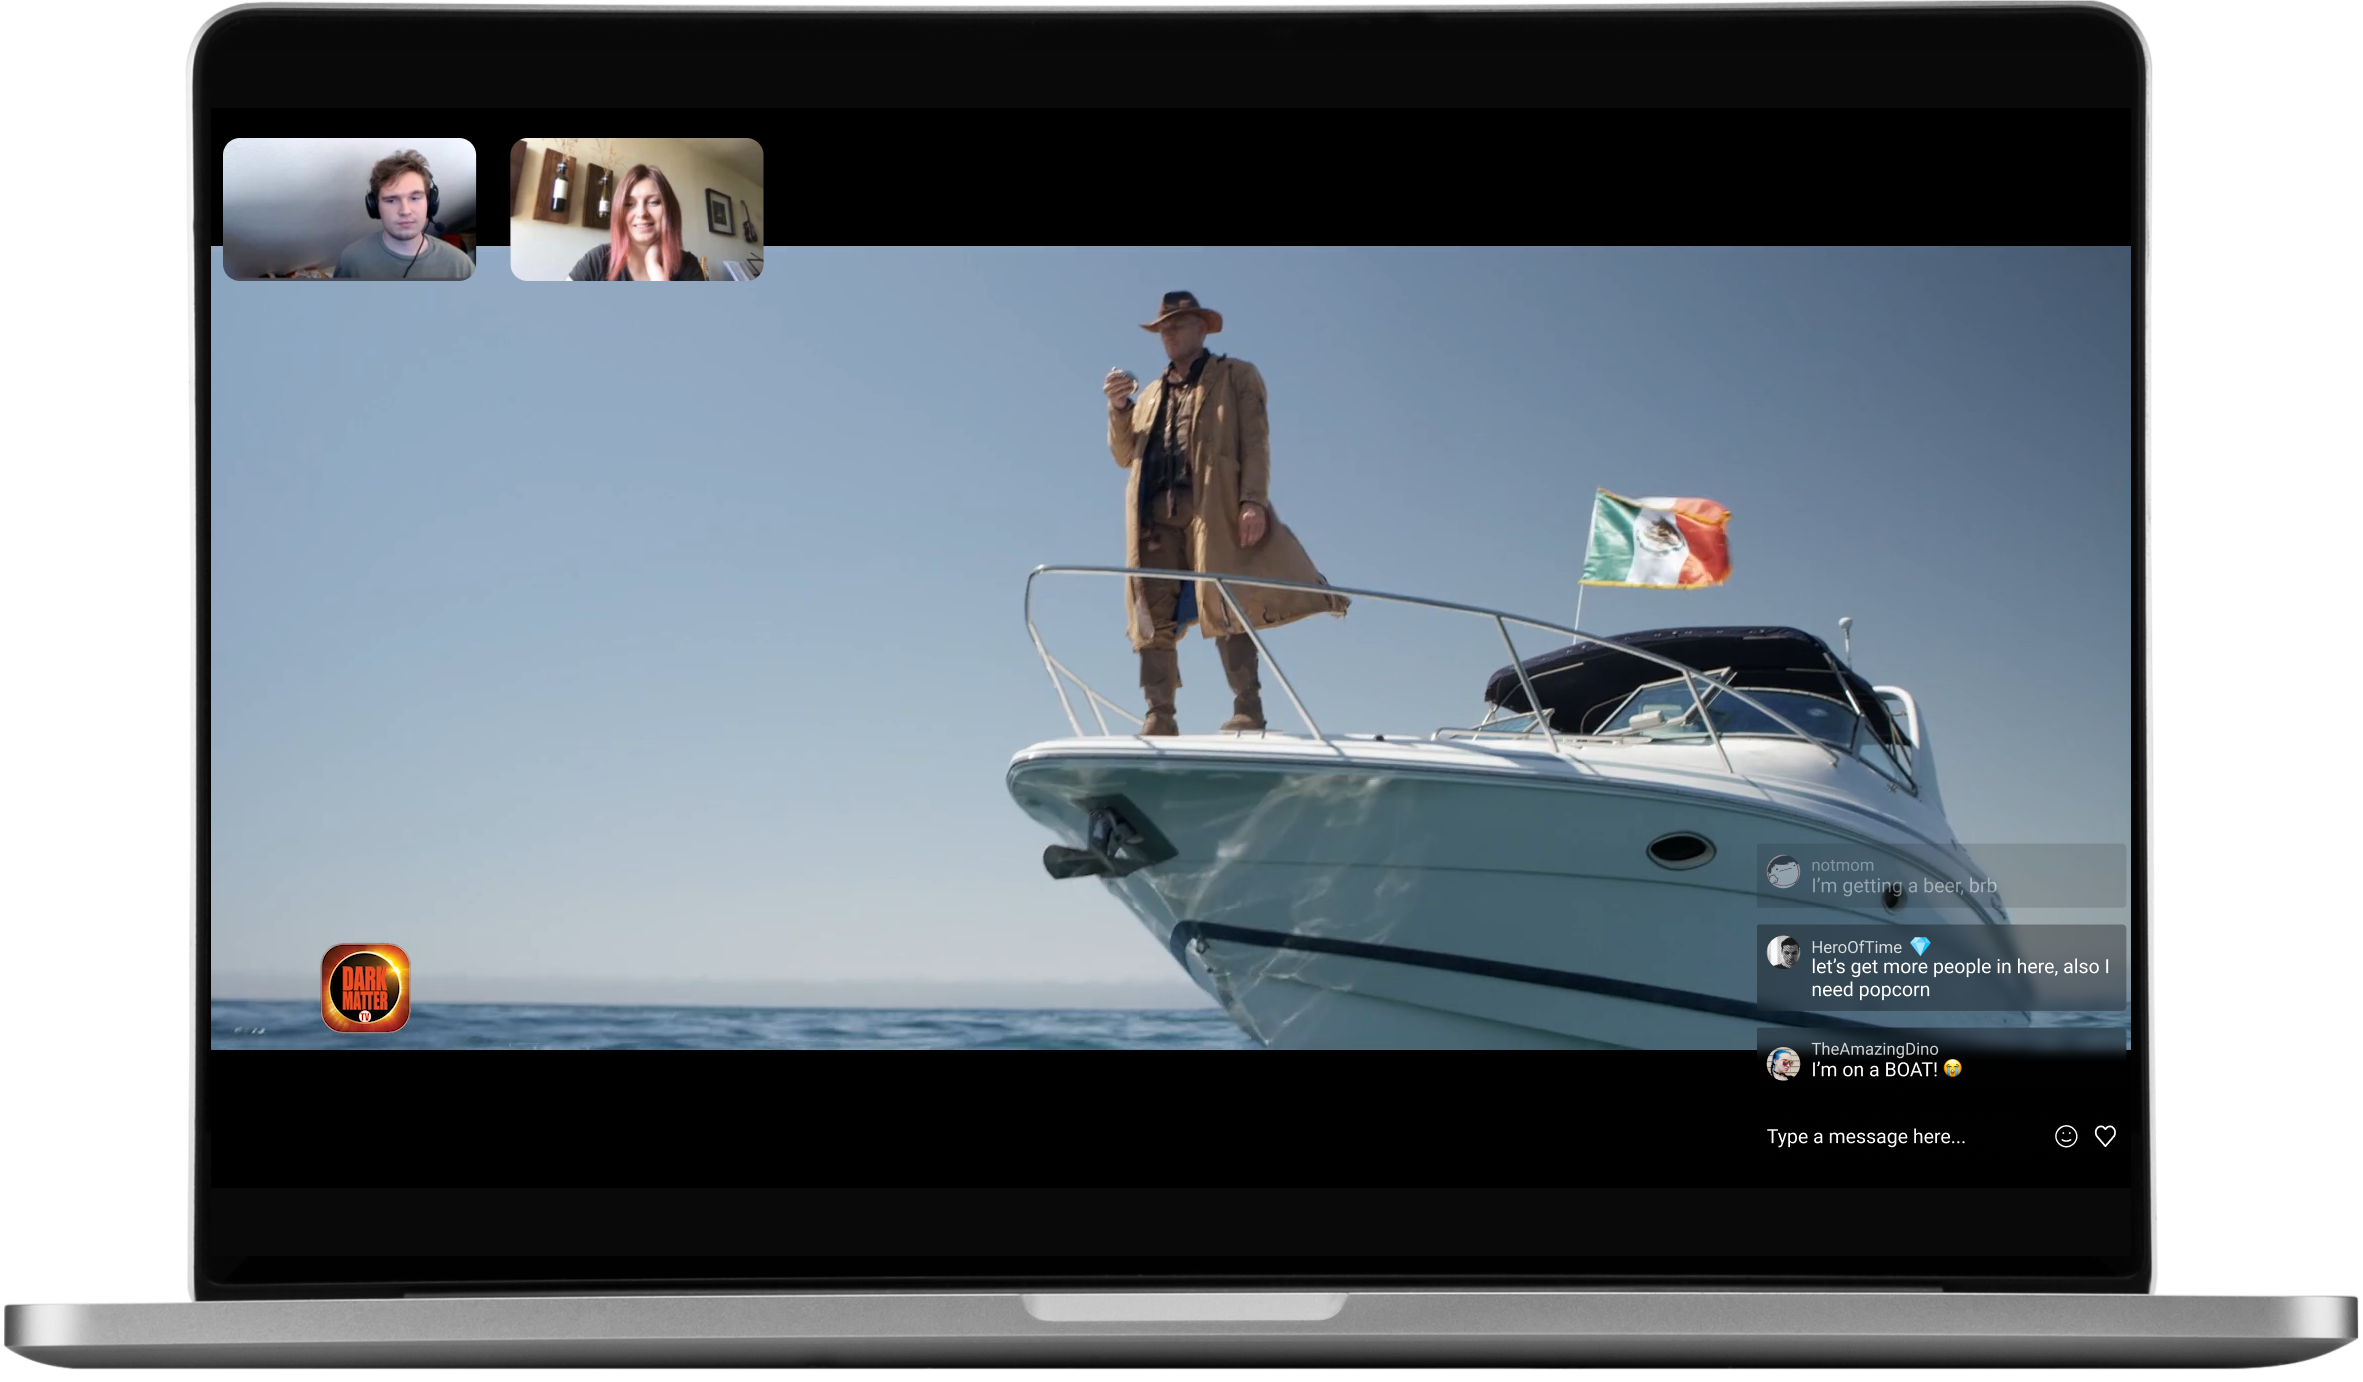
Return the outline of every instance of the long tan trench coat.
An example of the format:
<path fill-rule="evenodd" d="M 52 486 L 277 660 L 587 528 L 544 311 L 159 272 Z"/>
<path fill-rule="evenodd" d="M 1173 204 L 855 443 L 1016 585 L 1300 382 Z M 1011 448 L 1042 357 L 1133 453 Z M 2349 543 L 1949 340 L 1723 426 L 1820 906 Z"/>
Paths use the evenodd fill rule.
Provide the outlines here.
<path fill-rule="evenodd" d="M 1265 386 L 1258 370 L 1248 362 L 1218 355 L 1208 360 L 1200 379 L 1190 443 L 1190 478 L 1199 516 L 1189 527 L 1189 570 L 1327 584 L 1294 534 L 1281 521 L 1269 498 L 1270 448 Z M 1130 471 L 1125 489 L 1126 566 L 1143 568 L 1140 525 L 1141 460 L 1165 383 L 1162 373 L 1141 389 L 1130 412 L 1109 411 L 1108 441 L 1115 464 Z M 1320 612 L 1343 617 L 1350 602 L 1343 595 L 1234 585 L 1230 588 L 1256 629 L 1276 627 Z M 1229 607 L 1212 581 L 1200 581 L 1196 591 L 1199 630 L 1204 638 L 1237 632 Z M 1127 630 L 1135 651 L 1146 648 L 1155 638 L 1139 578 L 1125 578 Z M 1240 541 L 1238 511 L 1243 501 L 1262 505 L 1267 519 L 1263 540 L 1249 548 Z M 1155 565 L 1176 569 L 1167 553 Z"/>

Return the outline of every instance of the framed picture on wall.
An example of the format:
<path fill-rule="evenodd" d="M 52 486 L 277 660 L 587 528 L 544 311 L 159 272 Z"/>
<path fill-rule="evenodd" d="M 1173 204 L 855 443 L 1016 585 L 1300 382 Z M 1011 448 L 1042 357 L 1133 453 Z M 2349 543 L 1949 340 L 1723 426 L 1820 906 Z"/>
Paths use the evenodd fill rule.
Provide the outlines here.
<path fill-rule="evenodd" d="M 709 230 L 716 234 L 727 235 L 734 233 L 735 226 L 732 200 L 720 191 L 710 188 L 706 190 L 709 225 Z"/>

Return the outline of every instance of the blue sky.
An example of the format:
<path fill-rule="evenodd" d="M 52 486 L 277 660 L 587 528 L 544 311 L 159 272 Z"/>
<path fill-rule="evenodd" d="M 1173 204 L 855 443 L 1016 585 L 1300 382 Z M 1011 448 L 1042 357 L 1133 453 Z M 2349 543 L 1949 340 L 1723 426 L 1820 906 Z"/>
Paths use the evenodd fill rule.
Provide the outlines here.
<path fill-rule="evenodd" d="M 1042 874 L 1042 837 L 1001 784 L 1011 754 L 1067 728 L 1019 614 L 1026 571 L 1043 562 L 1120 564 L 1123 473 L 1106 457 L 1098 379 L 1115 364 L 1147 376 L 1162 359 L 1143 322 L 1163 290 L 1187 288 L 1227 317 L 1211 346 L 1257 363 L 1271 389 L 1274 503 L 1332 582 L 1570 617 L 1593 490 L 1712 497 L 1731 507 L 1732 581 L 1708 592 L 1589 591 L 1584 624 L 1602 633 L 1686 623 L 1790 623 L 1830 638 L 1853 615 L 1858 669 L 1915 692 L 1932 724 L 1952 824 L 1964 843 L 2130 840 L 2131 253 L 2121 249 L 771 250 L 760 282 L 658 291 L 517 283 L 496 249 L 464 285 L 214 284 L 212 861 L 215 971 L 310 971 L 331 942 L 391 940 L 444 974 L 822 980 L 1163 980 L 1172 963 L 1111 897 Z M 1278 632 L 1272 647 L 1326 730 L 1412 732 L 1472 722 L 1486 676 L 1506 660 L 1490 624 L 1366 605 Z M 1114 582 L 1044 578 L 1036 618 L 1053 652 L 1124 705 L 1137 695 Z M 1206 731 L 1229 712 L 1211 643 L 1184 646 L 1183 729 Z M 1274 728 L 1297 727 L 1274 688 Z"/>

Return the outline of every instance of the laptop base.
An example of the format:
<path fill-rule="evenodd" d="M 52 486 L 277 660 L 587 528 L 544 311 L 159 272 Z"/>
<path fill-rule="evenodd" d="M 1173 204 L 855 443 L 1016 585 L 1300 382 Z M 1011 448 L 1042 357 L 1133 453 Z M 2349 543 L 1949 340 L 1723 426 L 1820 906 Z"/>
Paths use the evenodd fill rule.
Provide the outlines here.
<path fill-rule="evenodd" d="M 1428 1291 L 1190 1293 L 879 1293 L 431 1298 L 131 1305 L 19 1305 L 6 1308 L 6 1347 L 41 1363 L 91 1367 L 748 1365 L 1344 1365 L 1411 1364 L 2259 1366 L 2311 1359 L 2357 1337 L 2356 1298 L 1714 1291 Z"/>

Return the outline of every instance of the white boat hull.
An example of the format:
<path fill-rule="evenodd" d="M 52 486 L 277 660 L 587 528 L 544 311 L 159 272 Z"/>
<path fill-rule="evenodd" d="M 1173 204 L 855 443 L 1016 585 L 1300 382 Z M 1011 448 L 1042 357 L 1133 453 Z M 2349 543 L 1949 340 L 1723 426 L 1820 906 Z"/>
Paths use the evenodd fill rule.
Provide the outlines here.
<path fill-rule="evenodd" d="M 2006 922 L 1998 906 L 1915 898 L 1891 912 L 1874 895 L 1797 910 L 1766 908 L 1758 883 L 1761 847 L 1871 850 L 1901 873 L 1958 882 L 1975 874 L 1936 812 L 1849 758 L 1835 765 L 1811 745 L 1789 740 L 1729 741 L 1737 773 L 1708 746 L 1655 745 L 1552 753 L 1541 743 L 1333 741 L 1253 736 L 1053 740 L 1019 753 L 1008 774 L 1013 799 L 1069 846 L 1081 846 L 1091 808 L 1113 802 L 1169 843 L 1175 856 L 1121 878 L 1103 880 L 1192 978 L 1261 1044 L 1286 1048 L 1516 1048 L 1754 1049 L 1762 1027 L 2026 1025 L 2026 1014 L 1834 1011 L 1826 1016 L 1767 1010 L 1756 1002 L 1761 924 L 1879 924 L 1912 935 L 1931 926 Z M 1715 858 L 1679 872 L 1650 861 L 1647 844 L 1676 831 L 1712 840 Z"/>

